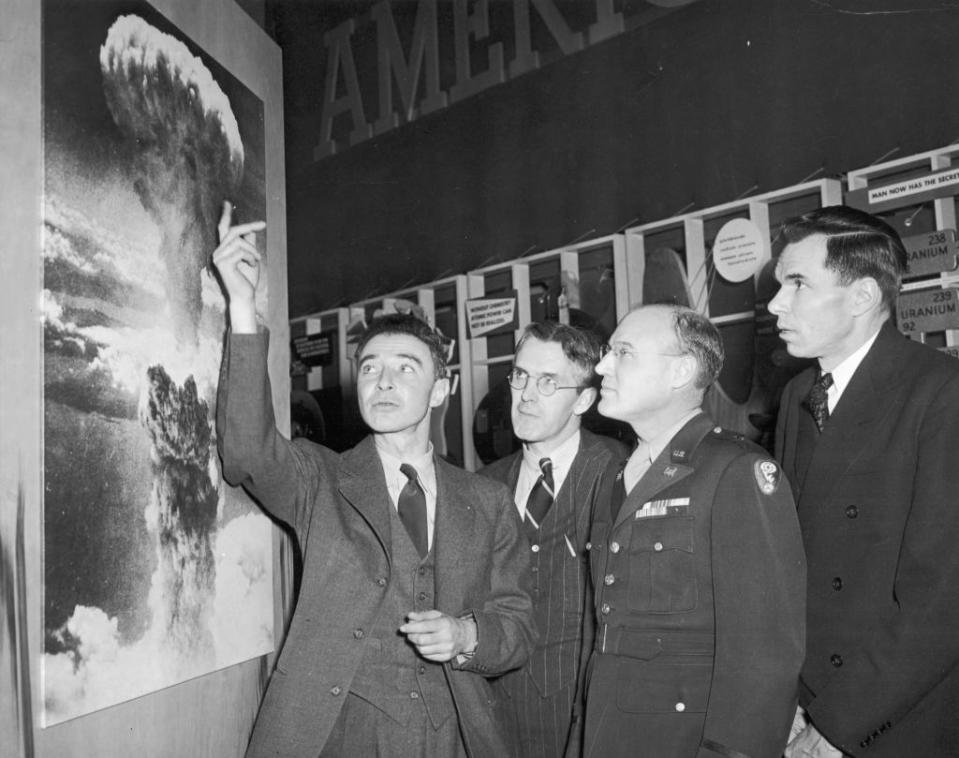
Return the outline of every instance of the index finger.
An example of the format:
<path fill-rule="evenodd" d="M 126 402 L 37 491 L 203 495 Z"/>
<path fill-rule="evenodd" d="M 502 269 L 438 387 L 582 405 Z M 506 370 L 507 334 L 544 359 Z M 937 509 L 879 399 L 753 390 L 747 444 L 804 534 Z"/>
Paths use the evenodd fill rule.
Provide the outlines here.
<path fill-rule="evenodd" d="M 235 236 L 242 236 L 252 232 L 261 231 L 266 227 L 266 223 L 263 221 L 254 221 L 234 226 L 229 228 L 228 234 L 232 233 Z"/>
<path fill-rule="evenodd" d="M 223 241 L 230 229 L 232 217 L 232 205 L 228 200 L 224 200 L 223 207 L 217 228 L 220 242 Z"/>

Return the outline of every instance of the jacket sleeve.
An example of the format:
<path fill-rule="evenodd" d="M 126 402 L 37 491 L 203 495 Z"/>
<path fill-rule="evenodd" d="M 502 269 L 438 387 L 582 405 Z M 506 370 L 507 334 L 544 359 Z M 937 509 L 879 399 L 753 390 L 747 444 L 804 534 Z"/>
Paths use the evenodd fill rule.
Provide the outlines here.
<path fill-rule="evenodd" d="M 519 518 L 509 492 L 505 487 L 497 487 L 501 494 L 493 526 L 494 532 L 488 570 L 489 583 L 485 601 L 470 609 L 477 626 L 478 645 L 474 656 L 461 664 L 454 663 L 452 667 L 488 676 L 494 676 L 519 667 L 526 662 L 536 641 L 536 636 L 530 592 L 528 552 L 524 545 L 526 539 L 521 531 Z"/>
<path fill-rule="evenodd" d="M 755 758 L 772 758 L 782 755 L 796 707 L 799 673 L 804 659 L 806 571 L 800 531 L 790 487 L 777 464 L 757 453 L 749 452 L 736 457 L 723 473 L 717 489 L 712 514 L 712 556 L 715 617 L 715 661 L 700 758 L 734 755 Z"/>
<path fill-rule="evenodd" d="M 306 444 L 294 443 L 282 436 L 276 428 L 271 387 L 267 369 L 269 334 L 264 331 L 256 334 L 228 334 L 218 385 L 216 424 L 217 445 L 222 464 L 224 480 L 235 486 L 242 486 L 272 515 L 295 528 L 301 527 L 309 504 L 313 502 L 314 490 L 320 480 L 319 456 L 307 452 Z"/>

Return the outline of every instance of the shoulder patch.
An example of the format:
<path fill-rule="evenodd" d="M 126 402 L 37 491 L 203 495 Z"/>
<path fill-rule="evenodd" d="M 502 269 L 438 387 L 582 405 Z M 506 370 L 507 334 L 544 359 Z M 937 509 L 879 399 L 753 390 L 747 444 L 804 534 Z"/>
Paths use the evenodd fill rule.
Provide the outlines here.
<path fill-rule="evenodd" d="M 758 460 L 754 465 L 754 474 L 760 491 L 767 495 L 771 495 L 776 492 L 782 479 L 782 475 L 780 467 L 773 461 L 768 459 Z"/>

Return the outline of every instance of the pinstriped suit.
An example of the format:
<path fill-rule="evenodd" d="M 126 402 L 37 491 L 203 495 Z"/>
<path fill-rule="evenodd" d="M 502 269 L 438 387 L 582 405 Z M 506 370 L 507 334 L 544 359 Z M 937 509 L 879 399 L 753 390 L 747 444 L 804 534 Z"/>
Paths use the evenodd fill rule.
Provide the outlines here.
<path fill-rule="evenodd" d="M 612 460 L 626 458 L 625 448 L 616 441 L 582 430 L 579 449 L 552 506 L 541 524 L 538 541 L 530 545 L 534 611 L 540 637 L 527 665 L 500 678 L 498 683 L 511 700 L 518 732 L 517 739 L 521 755 L 531 758 L 557 758 L 564 755 L 579 756 L 582 736 L 581 703 L 581 663 L 591 650 L 594 625 L 586 546 L 594 501 L 602 478 Z M 514 491 L 522 464 L 521 450 L 482 469 L 481 474 L 505 483 Z M 574 558 L 567 544 L 567 538 L 577 552 Z"/>

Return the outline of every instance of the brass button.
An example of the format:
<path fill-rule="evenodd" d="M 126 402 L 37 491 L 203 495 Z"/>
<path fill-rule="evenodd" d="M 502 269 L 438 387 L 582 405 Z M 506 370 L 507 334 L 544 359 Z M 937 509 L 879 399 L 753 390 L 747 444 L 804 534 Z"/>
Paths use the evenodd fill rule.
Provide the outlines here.
<path fill-rule="evenodd" d="M 675 705 L 675 710 L 678 712 L 684 712 L 686 708 L 686 707 L 685 703 L 681 702 L 677 702 Z"/>
<path fill-rule="evenodd" d="M 609 614 L 611 610 L 611 606 L 607 603 L 603 603 L 601 607 L 601 613 L 605 615 Z"/>
<path fill-rule="evenodd" d="M 607 574 L 604 578 L 604 584 L 608 586 L 614 584 L 615 580 L 615 578 L 613 574 Z"/>
<path fill-rule="evenodd" d="M 365 635 L 364 629 L 358 628 L 353 631 L 353 634 L 354 638 L 358 639 L 362 639 Z"/>
<path fill-rule="evenodd" d="M 653 546 L 654 551 L 658 552 L 663 550 L 663 544 L 660 542 L 656 542 Z"/>
<path fill-rule="evenodd" d="M 537 544 L 535 544 L 531 546 L 531 551 L 537 554 L 540 550 L 540 546 Z"/>
<path fill-rule="evenodd" d="M 419 693 L 414 691 L 410 693 L 410 695 L 411 699 L 415 699 L 414 700 L 419 698 Z"/>
<path fill-rule="evenodd" d="M 614 541 L 610 545 L 610 551 L 615 554 L 619 552 L 621 547 L 619 543 Z"/>

